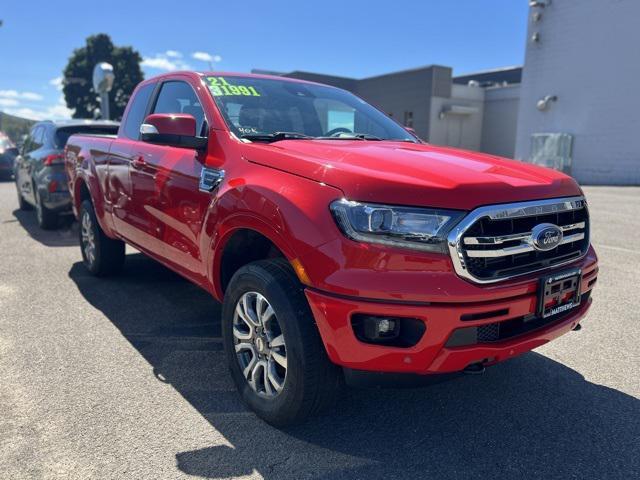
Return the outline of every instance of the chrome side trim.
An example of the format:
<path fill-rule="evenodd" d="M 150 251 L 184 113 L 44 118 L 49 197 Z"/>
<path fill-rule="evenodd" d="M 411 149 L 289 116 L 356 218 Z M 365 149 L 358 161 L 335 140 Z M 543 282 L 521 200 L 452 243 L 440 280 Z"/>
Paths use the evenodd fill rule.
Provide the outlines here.
<path fill-rule="evenodd" d="M 487 217 L 493 219 L 503 219 L 516 218 L 575 210 L 583 208 L 587 209 L 587 202 L 583 196 L 572 197 L 497 205 L 479 207 L 472 211 L 452 229 L 447 238 L 448 247 L 455 271 L 461 277 L 474 283 L 483 284 L 489 284 L 508 280 L 519 276 L 559 267 L 573 262 L 585 256 L 587 251 L 579 257 L 547 267 L 530 271 L 520 274 L 490 279 L 481 279 L 476 277 L 469 272 L 464 258 L 462 236 L 480 218 Z M 583 235 L 589 243 L 589 227 Z M 581 228 L 575 224 L 564 226 L 566 227 Z"/>
<path fill-rule="evenodd" d="M 148 134 L 157 134 L 159 133 L 157 129 L 154 125 L 150 124 L 142 123 L 144 124 L 141 124 L 139 129 L 139 133 L 143 135 Z"/>
<path fill-rule="evenodd" d="M 225 171 L 223 170 L 214 169 L 203 167 L 201 172 L 199 186 L 199 190 L 202 192 L 209 193 L 213 191 L 223 180 L 225 175 Z"/>
<path fill-rule="evenodd" d="M 467 257 L 478 258 L 485 258 L 489 257 L 493 258 L 525 253 L 536 250 L 529 242 L 524 244 L 500 249 L 488 250 L 467 250 L 466 253 Z M 584 233 L 577 233 L 579 234 L 570 235 L 563 238 L 557 245 L 561 245 L 584 239 Z"/>

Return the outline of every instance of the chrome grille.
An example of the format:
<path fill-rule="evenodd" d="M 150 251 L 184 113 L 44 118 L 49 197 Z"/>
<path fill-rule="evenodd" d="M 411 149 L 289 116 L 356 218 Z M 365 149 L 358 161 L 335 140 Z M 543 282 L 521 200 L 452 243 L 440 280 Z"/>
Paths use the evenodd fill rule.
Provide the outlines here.
<path fill-rule="evenodd" d="M 479 283 L 490 283 L 568 263 L 585 255 L 589 245 L 589 221 L 586 203 L 583 197 L 564 198 L 484 207 L 472 211 L 449 235 L 449 248 L 456 271 L 460 276 Z M 538 250 L 534 245 L 531 231 L 540 224 L 551 224 L 559 227 L 562 232 L 562 239 L 555 248 L 545 251 Z"/>

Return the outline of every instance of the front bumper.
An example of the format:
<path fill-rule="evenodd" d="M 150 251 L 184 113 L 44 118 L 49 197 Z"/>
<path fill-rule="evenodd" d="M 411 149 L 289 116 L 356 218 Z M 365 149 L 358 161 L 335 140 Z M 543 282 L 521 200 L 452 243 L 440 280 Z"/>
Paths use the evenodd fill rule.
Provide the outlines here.
<path fill-rule="evenodd" d="M 462 370 L 470 364 L 479 363 L 490 365 L 516 356 L 538 347 L 573 329 L 587 313 L 591 303 L 590 292 L 597 278 L 598 269 L 595 254 L 590 254 L 574 265 L 582 267 L 581 293 L 585 301 L 571 311 L 557 316 L 538 328 L 526 330 L 507 339 L 458 347 L 446 345 L 456 329 L 507 322 L 535 314 L 537 306 L 537 284 L 534 279 L 526 293 L 508 298 L 490 299 L 470 302 L 453 298 L 446 302 L 413 303 L 374 301 L 335 295 L 311 289 L 305 291 L 329 357 L 332 362 L 350 369 L 371 371 L 426 374 L 449 373 Z M 375 315 L 417 318 L 426 324 L 425 334 L 415 346 L 405 348 L 375 345 L 358 341 L 351 325 L 351 316 L 357 313 Z M 475 314 L 480 317 L 492 311 L 491 317 L 480 320 L 461 320 Z"/>

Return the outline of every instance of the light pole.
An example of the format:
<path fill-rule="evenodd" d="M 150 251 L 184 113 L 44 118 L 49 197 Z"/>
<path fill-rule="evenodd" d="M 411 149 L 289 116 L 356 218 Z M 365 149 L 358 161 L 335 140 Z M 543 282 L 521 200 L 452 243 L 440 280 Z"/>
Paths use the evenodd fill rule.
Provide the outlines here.
<path fill-rule="evenodd" d="M 100 95 L 100 100 L 101 106 L 100 110 L 102 119 L 106 120 L 110 120 L 109 101 L 109 92 L 111 91 L 115 77 L 113 72 L 113 68 L 111 64 L 104 62 L 96 64 L 93 71 L 93 83 L 94 91 Z"/>

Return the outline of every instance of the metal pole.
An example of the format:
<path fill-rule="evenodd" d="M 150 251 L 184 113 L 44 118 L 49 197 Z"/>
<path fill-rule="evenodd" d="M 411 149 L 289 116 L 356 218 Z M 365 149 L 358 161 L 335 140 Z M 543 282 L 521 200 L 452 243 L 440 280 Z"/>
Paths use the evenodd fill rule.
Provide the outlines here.
<path fill-rule="evenodd" d="M 101 115 L 102 119 L 107 120 L 111 119 L 110 118 L 109 101 L 109 96 L 108 92 L 102 92 L 101 94 L 100 92 L 101 108 Z"/>

